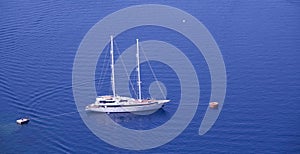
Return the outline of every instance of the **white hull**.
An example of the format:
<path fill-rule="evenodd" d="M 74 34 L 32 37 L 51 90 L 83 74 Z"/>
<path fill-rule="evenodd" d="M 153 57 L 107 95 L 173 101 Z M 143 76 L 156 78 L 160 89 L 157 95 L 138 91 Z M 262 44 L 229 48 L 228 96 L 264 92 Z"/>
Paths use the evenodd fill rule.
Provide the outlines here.
<path fill-rule="evenodd" d="M 165 103 L 169 102 L 169 100 L 159 100 L 151 99 L 141 100 L 135 99 L 128 97 L 116 96 L 118 97 L 108 96 L 100 96 L 98 97 L 97 97 L 95 102 L 87 106 L 86 107 L 86 111 L 103 112 L 109 113 L 118 112 L 134 112 L 147 111 L 160 109 Z"/>
<path fill-rule="evenodd" d="M 131 112 L 133 112 L 148 111 L 160 109 L 163 105 L 164 104 L 158 104 L 154 103 L 156 104 L 145 105 L 137 106 L 132 106 L 116 107 L 111 106 L 109 107 L 104 107 L 100 106 L 102 107 L 93 108 L 85 109 L 88 111 L 98 112 L 113 113 Z"/>

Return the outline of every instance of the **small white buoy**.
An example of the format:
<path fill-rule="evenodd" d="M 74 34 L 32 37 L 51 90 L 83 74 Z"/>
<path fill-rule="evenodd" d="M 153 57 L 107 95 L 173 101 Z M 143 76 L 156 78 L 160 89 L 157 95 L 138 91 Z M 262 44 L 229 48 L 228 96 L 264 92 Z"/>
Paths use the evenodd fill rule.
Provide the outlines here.
<path fill-rule="evenodd" d="M 181 21 L 184 23 L 187 21 L 184 19 Z"/>

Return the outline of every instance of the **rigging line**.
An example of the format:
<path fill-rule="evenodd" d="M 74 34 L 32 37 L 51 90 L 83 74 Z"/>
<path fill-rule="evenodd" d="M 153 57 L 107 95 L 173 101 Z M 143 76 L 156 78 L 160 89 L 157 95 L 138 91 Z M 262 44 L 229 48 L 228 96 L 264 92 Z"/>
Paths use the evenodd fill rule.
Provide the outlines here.
<path fill-rule="evenodd" d="M 65 89 L 59 89 L 61 90 L 65 90 L 69 88 L 73 88 L 74 86 L 78 87 L 83 86 L 90 83 L 90 82 L 94 82 L 100 79 L 93 79 L 95 80 L 87 81 L 83 81 L 79 83 L 73 84 L 71 86 L 67 87 L 62 87 Z"/>
<path fill-rule="evenodd" d="M 121 56 L 120 51 L 116 42 L 114 41 L 116 40 L 113 40 L 118 53 L 121 61 L 124 69 L 126 73 L 128 79 L 130 83 L 131 87 L 134 92 L 134 93 L 137 97 L 137 93 L 134 88 L 133 84 L 130 79 L 130 77 L 128 71 L 125 66 L 125 64 L 123 60 L 122 55 Z"/>
<path fill-rule="evenodd" d="M 138 98 L 138 95 L 136 91 L 135 90 L 136 87 L 137 89 L 137 86 L 134 88 L 132 88 L 134 92 L 135 98 Z M 135 72 L 133 75 L 133 81 L 137 81 L 137 77 L 135 76 L 137 76 Z M 132 86 L 133 86 L 133 85 L 132 84 Z"/>
<path fill-rule="evenodd" d="M 98 88 L 101 84 L 102 86 L 102 80 L 101 80 L 103 76 L 103 74 L 106 74 L 102 72 L 107 70 L 104 70 L 105 67 L 106 69 L 106 64 L 105 62 L 102 66 L 99 80 L 98 81 L 98 86 L 97 86 Z M 105 54 L 104 62 L 106 60 L 107 56 L 107 54 Z"/>
<path fill-rule="evenodd" d="M 99 79 L 95 79 L 93 80 L 89 80 L 83 81 L 79 83 L 75 83 L 68 87 L 62 87 L 65 88 L 60 90 L 65 90 L 69 88 L 71 88 L 75 86 L 78 87 L 83 86 L 92 82 L 96 83 L 94 82 L 101 80 Z"/>
<path fill-rule="evenodd" d="M 100 80 L 99 78 L 97 87 L 98 89 L 100 85 L 101 87 L 103 80 L 101 80 L 106 73 L 107 69 L 107 63 L 104 63 L 104 64 L 102 67 L 100 75 Z M 108 50 L 108 48 L 107 48 L 104 60 L 104 62 L 106 61 L 108 53 L 109 53 Z M 105 70 L 103 74 L 103 72 L 105 66 Z"/>
<path fill-rule="evenodd" d="M 133 75 L 133 81 L 137 81 L 137 74 L 135 72 Z M 135 98 L 138 98 L 138 95 L 136 91 L 135 94 Z M 135 88 L 138 89 L 138 86 L 137 83 Z M 136 71 L 136 68 L 135 69 Z"/>
<path fill-rule="evenodd" d="M 102 73 L 100 76 L 100 77 L 99 81 L 101 83 L 97 86 L 101 86 L 103 84 L 104 80 L 103 79 L 107 73 L 109 67 L 109 63 L 105 63 L 104 67 L 105 66 L 104 74 L 102 70 L 101 74 Z M 106 55 L 106 57 L 107 57 L 107 56 Z"/>
<path fill-rule="evenodd" d="M 149 62 L 149 60 L 146 55 L 142 46 L 140 46 L 142 50 L 144 56 L 149 66 L 154 78 L 156 79 L 154 80 L 158 81 L 158 80 Z M 158 82 L 156 82 L 156 83 L 160 90 L 164 98 L 165 100 L 166 98 L 166 97 L 161 87 Z"/>

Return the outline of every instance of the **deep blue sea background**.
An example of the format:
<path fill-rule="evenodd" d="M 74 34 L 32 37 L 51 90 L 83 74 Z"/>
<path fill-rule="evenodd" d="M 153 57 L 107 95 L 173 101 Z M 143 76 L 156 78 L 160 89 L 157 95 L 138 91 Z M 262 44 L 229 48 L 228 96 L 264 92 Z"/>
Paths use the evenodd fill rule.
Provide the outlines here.
<path fill-rule="evenodd" d="M 21 2 L 13 1 L 0 1 L 0 8 L 0 107 L 0 153 L 125 153 L 136 152 L 115 147 L 103 141 L 93 134 L 83 122 L 77 110 L 72 91 L 72 71 L 74 59 L 81 40 L 92 26 L 106 16 L 120 9 L 139 4 L 162 4 L 178 8 L 191 14 L 204 24 L 213 36 L 219 46 L 223 56 L 227 72 L 227 93 L 222 111 L 217 121 L 208 133 L 202 136 L 198 136 L 198 130 L 208 104 L 210 93 L 210 78 L 207 65 L 204 58 L 197 52 L 192 44 L 178 34 L 159 27 L 142 27 L 127 31 L 118 37 L 121 51 L 134 44 L 134 40 L 129 43 L 121 39 L 128 37 L 133 40 L 138 30 L 142 40 L 157 39 L 174 44 L 190 58 L 200 58 L 193 66 L 201 69 L 197 70 L 201 87 L 199 107 L 195 116 L 190 124 L 180 135 L 170 142 L 162 146 L 153 149 L 138 151 L 145 153 L 216 153 L 300 153 L 300 27 L 300 4 L 297 0 L 260 1 L 188 1 L 184 2 L 146 1 L 126 1 L 105 2 L 79 1 L 75 2 L 51 1 L 36 2 L 32 1 Z M 133 129 L 148 129 L 156 127 L 162 124 L 172 117 L 178 105 L 178 91 L 175 82 L 164 78 L 177 79 L 171 69 L 162 64 L 153 62 L 156 73 L 161 74 L 160 80 L 166 83 L 168 90 L 168 95 L 173 101 L 164 108 L 151 115 L 145 116 L 140 116 L 129 114 L 110 114 L 112 119 L 124 126 Z M 15 120 L 27 115 L 33 119 L 29 124 L 22 126 L 15 124 Z M 171 76 L 165 77 L 163 71 L 167 71 Z M 142 74 L 143 80 L 147 80 L 147 76 Z M 97 72 L 101 68 L 100 63 Z"/>

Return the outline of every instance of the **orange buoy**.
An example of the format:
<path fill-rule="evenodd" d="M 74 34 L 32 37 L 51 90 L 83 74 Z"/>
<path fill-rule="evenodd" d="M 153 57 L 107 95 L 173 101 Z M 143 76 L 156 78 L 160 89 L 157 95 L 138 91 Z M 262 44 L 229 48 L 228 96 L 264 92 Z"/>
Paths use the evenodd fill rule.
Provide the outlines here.
<path fill-rule="evenodd" d="M 209 107 L 213 109 L 217 109 L 219 104 L 218 102 L 210 102 L 209 105 Z"/>

